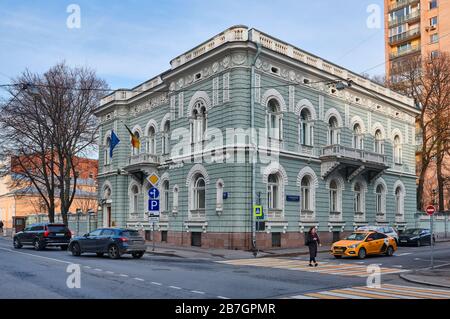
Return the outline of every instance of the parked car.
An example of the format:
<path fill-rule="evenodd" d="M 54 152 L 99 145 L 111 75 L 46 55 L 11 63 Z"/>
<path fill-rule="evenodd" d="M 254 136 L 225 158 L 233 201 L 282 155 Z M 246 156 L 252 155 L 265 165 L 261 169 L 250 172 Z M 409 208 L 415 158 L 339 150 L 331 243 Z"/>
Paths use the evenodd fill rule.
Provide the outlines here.
<path fill-rule="evenodd" d="M 13 242 L 14 248 L 19 249 L 26 245 L 33 246 L 35 250 L 41 250 L 46 247 L 53 246 L 59 246 L 63 250 L 67 250 L 69 244 L 72 236 L 71 232 L 67 226 L 63 224 L 51 223 L 36 223 L 38 224 L 33 224 L 27 227 L 22 231 L 15 234 L 13 238 Z"/>
<path fill-rule="evenodd" d="M 131 254 L 135 258 L 141 258 L 144 254 L 146 250 L 145 239 L 139 235 L 138 231 L 134 230 L 119 228 L 100 228 L 82 236 L 74 237 L 69 244 L 69 248 L 74 256 L 79 256 L 84 253 L 95 253 L 100 257 L 107 253 L 110 258 L 116 259 L 125 254 Z"/>
<path fill-rule="evenodd" d="M 421 228 L 410 228 L 412 229 L 407 229 L 400 234 L 399 239 L 399 245 L 402 246 L 411 246 L 413 245 L 419 247 L 423 245 L 430 245 L 431 243 L 431 233 L 429 229 Z M 435 241 L 435 238 L 433 238 L 433 241 Z"/>
<path fill-rule="evenodd" d="M 357 231 L 375 231 L 377 232 L 386 234 L 386 235 L 395 239 L 397 246 L 398 244 L 399 236 L 397 232 L 393 227 L 389 226 L 362 226 L 357 228 Z"/>
<path fill-rule="evenodd" d="M 397 245 L 395 239 L 385 234 L 373 231 L 358 231 L 351 234 L 343 240 L 334 243 L 331 248 L 331 254 L 336 258 L 340 258 L 344 256 L 351 257 L 356 257 L 363 259 L 368 255 L 379 255 L 384 254 L 391 257 L 397 249 Z"/>

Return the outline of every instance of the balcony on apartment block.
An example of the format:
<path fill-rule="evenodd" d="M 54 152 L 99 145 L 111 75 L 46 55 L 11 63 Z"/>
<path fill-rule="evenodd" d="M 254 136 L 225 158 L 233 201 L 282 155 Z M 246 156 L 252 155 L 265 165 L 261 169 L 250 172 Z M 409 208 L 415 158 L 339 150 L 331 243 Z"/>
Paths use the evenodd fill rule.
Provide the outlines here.
<path fill-rule="evenodd" d="M 410 5 L 419 4 L 420 2 L 420 0 L 397 0 L 396 2 L 389 6 L 388 10 L 389 12 L 397 10 Z"/>
<path fill-rule="evenodd" d="M 338 172 L 349 181 L 361 176 L 369 183 L 380 176 L 389 166 L 386 155 L 340 145 L 331 145 L 323 148 L 320 158 L 322 163 L 321 166 L 321 174 L 324 179 L 333 173 Z"/>
<path fill-rule="evenodd" d="M 391 60 L 395 59 L 409 55 L 417 53 L 421 53 L 420 52 L 421 49 L 419 45 L 415 45 L 415 46 L 408 47 L 407 49 L 398 50 L 397 52 L 394 52 L 390 54 L 390 58 Z"/>
<path fill-rule="evenodd" d="M 127 164 L 124 168 L 125 171 L 131 174 L 136 176 L 138 178 L 143 180 L 145 175 L 149 175 L 153 172 L 155 172 L 157 168 L 160 164 L 160 160 L 158 155 L 151 154 L 147 153 L 140 153 L 138 154 L 130 155 L 127 160 Z"/>
<path fill-rule="evenodd" d="M 405 32 L 400 33 L 396 35 L 389 37 L 389 44 L 392 45 L 393 45 L 419 37 L 421 32 L 419 27 L 412 29 Z"/>
<path fill-rule="evenodd" d="M 411 12 L 411 13 L 404 16 L 398 17 L 389 21 L 389 28 L 394 27 L 404 23 L 411 23 L 409 24 L 416 22 L 420 20 L 420 12 L 418 9 L 417 11 Z"/>

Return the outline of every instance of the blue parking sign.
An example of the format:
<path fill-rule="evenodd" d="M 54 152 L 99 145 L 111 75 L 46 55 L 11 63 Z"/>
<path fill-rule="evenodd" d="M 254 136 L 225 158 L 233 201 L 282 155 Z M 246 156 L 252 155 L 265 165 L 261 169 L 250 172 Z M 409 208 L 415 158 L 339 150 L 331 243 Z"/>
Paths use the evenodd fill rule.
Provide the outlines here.
<path fill-rule="evenodd" d="M 159 200 L 151 199 L 148 202 L 148 211 L 151 212 L 159 212 L 160 208 L 160 202 Z"/>

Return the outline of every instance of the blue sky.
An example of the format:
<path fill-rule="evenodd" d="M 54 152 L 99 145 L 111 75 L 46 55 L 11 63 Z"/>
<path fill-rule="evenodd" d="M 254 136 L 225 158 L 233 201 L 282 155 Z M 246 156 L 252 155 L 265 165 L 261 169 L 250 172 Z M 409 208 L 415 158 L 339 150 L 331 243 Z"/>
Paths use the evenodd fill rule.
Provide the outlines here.
<path fill-rule="evenodd" d="M 34 72 L 43 72 L 59 61 L 65 60 L 69 65 L 93 67 L 101 77 L 105 78 L 111 88 L 132 87 L 168 69 L 170 60 L 232 25 L 241 24 L 253 27 L 333 62 L 359 73 L 375 66 L 369 73 L 384 74 L 384 55 L 383 22 L 381 28 L 368 28 L 366 22 L 369 15 L 366 8 L 372 4 L 383 5 L 383 0 L 285 0 L 207 0 L 108 0 L 71 1 L 57 0 L 0 0 L 0 84 L 9 83 L 8 77 L 14 77 L 26 68 Z M 69 14 L 66 10 L 71 3 L 81 6 L 81 29 L 67 29 L 66 21 Z"/>

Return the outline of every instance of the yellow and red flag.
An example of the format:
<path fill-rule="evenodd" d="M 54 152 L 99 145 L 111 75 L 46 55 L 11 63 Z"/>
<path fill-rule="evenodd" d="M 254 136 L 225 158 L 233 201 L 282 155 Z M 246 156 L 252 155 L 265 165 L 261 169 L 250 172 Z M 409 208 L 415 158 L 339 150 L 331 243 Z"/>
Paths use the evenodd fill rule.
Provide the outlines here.
<path fill-rule="evenodd" d="M 140 141 L 139 136 L 133 133 L 132 132 L 127 125 L 124 124 L 128 131 L 131 136 L 131 143 L 133 147 L 134 148 L 139 149 L 140 147 Z"/>

